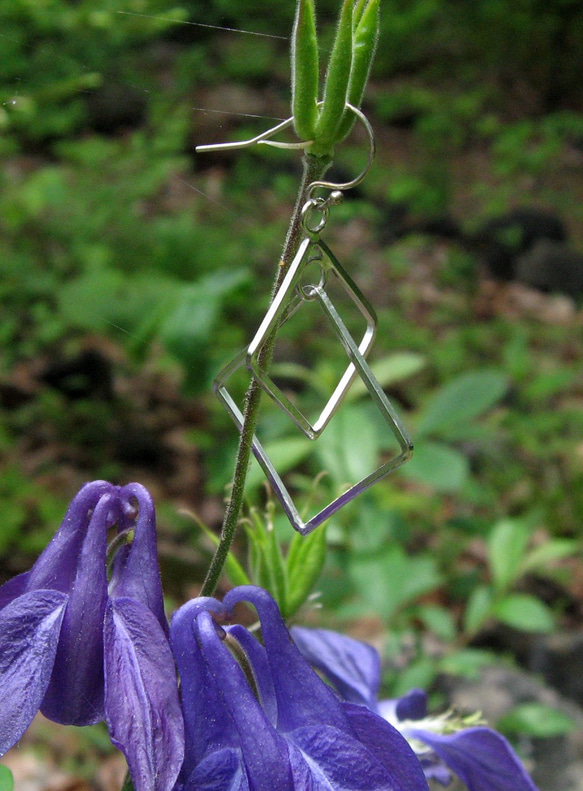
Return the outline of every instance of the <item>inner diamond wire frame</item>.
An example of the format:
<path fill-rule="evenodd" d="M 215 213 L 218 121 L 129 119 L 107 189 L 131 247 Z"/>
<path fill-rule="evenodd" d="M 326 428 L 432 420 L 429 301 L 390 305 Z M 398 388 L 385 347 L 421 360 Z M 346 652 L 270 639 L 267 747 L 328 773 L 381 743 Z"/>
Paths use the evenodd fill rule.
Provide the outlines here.
<path fill-rule="evenodd" d="M 351 361 L 317 419 L 312 423 L 285 394 L 261 366 L 260 355 L 263 347 L 271 336 L 303 303 L 314 299 L 309 291 L 313 286 L 301 286 L 300 281 L 302 273 L 312 261 L 317 260 L 323 271 L 322 278 L 319 285 L 323 287 L 328 274 L 333 274 L 366 321 L 366 328 L 357 350 L 366 359 L 376 335 L 377 322 L 374 310 L 324 242 L 307 239 L 302 242 L 286 276 L 256 334 L 248 347 L 245 360 L 247 367 L 257 382 L 288 415 L 309 439 L 314 440 L 320 435 L 339 406 L 357 374 L 357 367 Z M 335 324 L 326 309 L 325 314 Z"/>
<path fill-rule="evenodd" d="M 289 520 L 295 530 L 304 535 L 308 534 L 354 498 L 412 457 L 413 443 L 402 423 L 328 296 L 321 285 L 305 287 L 310 291 L 309 297 L 319 300 L 329 318 L 351 361 L 364 383 L 371 397 L 396 439 L 400 448 L 400 452 L 344 492 L 307 521 L 302 519 L 285 484 L 258 439 L 254 436 L 252 444 L 252 452 L 265 473 Z M 225 387 L 225 381 L 245 364 L 248 350 L 244 350 L 222 370 L 214 382 L 214 391 L 241 431 L 245 417 Z"/>

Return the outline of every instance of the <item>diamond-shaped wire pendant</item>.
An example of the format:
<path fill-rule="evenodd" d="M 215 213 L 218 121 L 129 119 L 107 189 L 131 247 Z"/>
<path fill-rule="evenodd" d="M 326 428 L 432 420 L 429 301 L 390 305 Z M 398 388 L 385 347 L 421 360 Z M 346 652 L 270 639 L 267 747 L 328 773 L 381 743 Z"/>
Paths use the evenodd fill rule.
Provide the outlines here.
<path fill-rule="evenodd" d="M 376 406 L 398 442 L 400 452 L 363 478 L 305 522 L 300 515 L 286 486 L 257 437 L 253 438 L 252 451 L 261 466 L 293 527 L 302 534 L 308 534 L 354 498 L 409 459 L 413 451 L 413 444 L 398 416 L 372 372 L 359 348 L 347 329 L 322 284 L 303 287 L 306 298 L 318 300 L 333 326 L 356 372 L 360 376 Z M 250 355 L 249 349 L 243 351 L 222 370 L 214 382 L 214 391 L 241 431 L 244 419 L 241 411 L 230 395 L 225 385 L 228 378 L 246 363 Z"/>
<path fill-rule="evenodd" d="M 355 363 L 350 362 L 329 399 L 316 420 L 312 423 L 276 384 L 266 371 L 261 369 L 260 356 L 265 344 L 276 330 L 306 302 L 315 299 L 309 292 L 310 286 L 301 286 L 301 276 L 309 265 L 316 260 L 321 270 L 320 286 L 324 285 L 330 274 L 336 279 L 366 321 L 366 328 L 358 347 L 361 357 L 366 358 L 375 338 L 377 322 L 374 310 L 327 246 L 322 241 L 314 242 L 304 239 L 290 267 L 255 336 L 249 345 L 246 356 L 246 365 L 258 383 L 291 418 L 309 439 L 316 439 L 322 432 L 339 406 L 357 374 Z"/>

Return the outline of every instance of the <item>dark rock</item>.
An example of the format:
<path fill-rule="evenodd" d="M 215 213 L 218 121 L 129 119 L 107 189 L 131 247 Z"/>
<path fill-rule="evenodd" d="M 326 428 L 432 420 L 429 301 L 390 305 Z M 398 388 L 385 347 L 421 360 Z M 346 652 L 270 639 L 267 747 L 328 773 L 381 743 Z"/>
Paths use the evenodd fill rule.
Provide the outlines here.
<path fill-rule="evenodd" d="M 532 249 L 541 240 L 565 242 L 567 238 L 567 230 L 561 219 L 554 214 L 532 208 L 517 208 L 487 221 L 473 234 L 468 237 L 475 249 L 481 252 L 492 275 L 502 280 L 510 280 L 515 278 L 517 257 Z"/>
<path fill-rule="evenodd" d="M 38 378 L 44 383 L 54 389 L 58 390 L 71 400 L 77 400 L 87 398 L 99 398 L 110 401 L 113 397 L 113 375 L 111 361 L 96 349 L 86 349 L 74 357 L 57 359 L 47 365 Z"/>
<path fill-rule="evenodd" d="M 518 208 L 488 220 L 472 233 L 464 231 L 455 219 L 446 215 L 414 221 L 404 217 L 393 231 L 394 239 L 417 233 L 424 234 L 456 242 L 478 258 L 485 266 L 488 273 L 497 280 L 518 282 L 545 292 L 559 292 L 575 298 L 583 295 L 583 255 L 567 246 L 567 230 L 562 220 L 555 214 L 533 208 Z M 394 227 L 395 221 L 389 214 L 386 222 Z"/>
<path fill-rule="evenodd" d="M 562 632 L 551 635 L 538 636 L 531 646 L 527 661 L 527 666 L 530 670 L 543 676 L 547 683 L 559 691 L 565 696 L 583 706 L 583 633 Z"/>
<path fill-rule="evenodd" d="M 89 123 L 92 129 L 104 135 L 114 135 L 121 131 L 136 128 L 142 125 L 145 120 L 148 94 L 126 83 L 107 81 L 102 87 L 90 94 L 87 100 Z"/>
<path fill-rule="evenodd" d="M 515 270 L 515 276 L 517 281 L 546 292 L 560 292 L 576 298 L 583 295 L 583 255 L 564 244 L 550 239 L 545 239 L 537 241 L 533 248 L 525 252 L 516 259 Z"/>

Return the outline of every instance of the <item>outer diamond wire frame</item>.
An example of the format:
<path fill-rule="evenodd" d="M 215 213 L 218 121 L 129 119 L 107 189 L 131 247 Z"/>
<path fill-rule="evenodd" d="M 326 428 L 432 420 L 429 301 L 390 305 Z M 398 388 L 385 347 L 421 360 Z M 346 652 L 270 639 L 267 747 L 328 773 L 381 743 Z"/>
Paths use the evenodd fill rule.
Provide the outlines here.
<path fill-rule="evenodd" d="M 282 283 L 246 353 L 246 365 L 258 383 L 289 416 L 309 439 L 314 440 L 320 435 L 337 409 L 357 374 L 357 369 L 353 362 L 349 364 L 334 391 L 317 419 L 312 424 L 308 419 L 261 368 L 259 358 L 262 348 L 269 338 L 304 302 L 314 300 L 307 293 L 307 286 L 298 285 L 304 268 L 314 260 L 320 261 L 323 271 L 323 279 L 332 272 L 366 321 L 366 329 L 358 348 L 361 355 L 366 358 L 376 335 L 377 322 L 374 310 L 327 246 L 321 241 L 314 242 L 307 238 L 302 243 Z M 316 248 L 320 253 L 315 260 L 310 254 Z"/>
<path fill-rule="evenodd" d="M 336 332 L 355 368 L 399 444 L 401 452 L 355 484 L 304 523 L 290 494 L 259 440 L 254 436 L 252 446 L 252 451 L 268 479 L 294 529 L 304 535 L 308 534 L 354 498 L 409 459 L 413 452 L 413 444 L 407 432 L 356 344 L 322 286 L 309 286 L 310 297 L 319 300 L 324 310 L 333 324 Z M 213 383 L 215 392 L 241 431 L 244 419 L 243 414 L 226 389 L 225 382 L 235 371 L 245 365 L 248 350 L 244 350 L 222 370 Z"/>

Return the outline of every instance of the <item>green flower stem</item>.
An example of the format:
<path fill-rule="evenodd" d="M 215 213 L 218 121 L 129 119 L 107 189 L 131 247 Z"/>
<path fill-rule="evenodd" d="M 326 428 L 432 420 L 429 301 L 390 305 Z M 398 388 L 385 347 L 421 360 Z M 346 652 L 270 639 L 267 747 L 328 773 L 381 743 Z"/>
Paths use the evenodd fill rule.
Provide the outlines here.
<path fill-rule="evenodd" d="M 227 507 L 221 531 L 220 541 L 217 547 L 201 591 L 201 596 L 211 596 L 215 591 L 233 541 L 243 503 L 245 483 L 250 459 L 253 438 L 258 420 L 262 389 L 252 378 L 245 397 L 244 417 L 232 481 L 231 495 Z M 313 181 L 321 179 L 330 165 L 330 158 L 305 155 L 303 175 L 278 268 L 275 276 L 271 299 L 275 296 L 291 264 L 303 237 L 301 211 L 307 200 L 309 187 Z M 275 343 L 275 332 L 263 346 L 258 361 L 262 370 L 266 370 L 270 364 Z"/>

